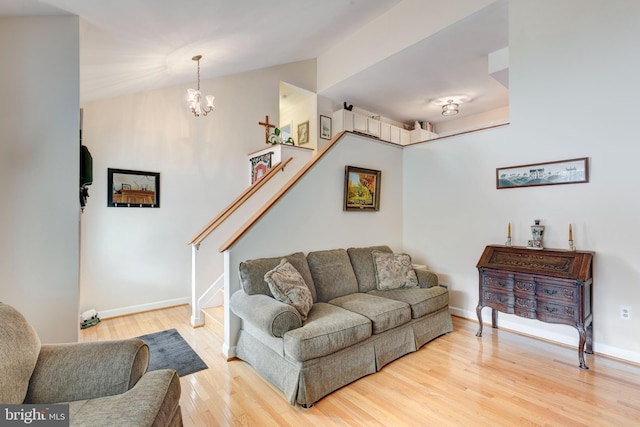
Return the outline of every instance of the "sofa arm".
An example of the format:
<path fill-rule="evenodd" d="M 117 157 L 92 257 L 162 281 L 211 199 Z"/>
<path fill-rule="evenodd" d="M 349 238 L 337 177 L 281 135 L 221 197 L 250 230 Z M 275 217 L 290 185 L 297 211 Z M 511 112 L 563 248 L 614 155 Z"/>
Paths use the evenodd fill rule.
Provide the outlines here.
<path fill-rule="evenodd" d="M 244 291 L 240 290 L 233 294 L 230 300 L 230 310 L 244 321 L 272 336 L 280 338 L 288 331 L 302 326 L 302 320 L 296 309 L 292 306 L 279 301 L 272 297 L 262 294 L 247 295 Z"/>
<path fill-rule="evenodd" d="M 65 402 L 88 399 L 124 393 L 136 384 L 147 369 L 149 358 L 149 348 L 141 339 L 135 339 L 61 344 L 50 344 L 42 346 L 34 371 L 31 377 L 25 403 L 48 403 Z"/>
<path fill-rule="evenodd" d="M 428 288 L 433 287 L 438 285 L 438 276 L 433 272 L 429 270 L 425 267 L 414 267 L 414 270 L 417 276 L 419 285 L 422 288 Z"/>
<path fill-rule="evenodd" d="M 115 425 L 122 426 L 151 426 L 155 427 L 174 426 L 183 426 L 179 401 L 181 392 L 180 381 L 175 371 L 167 368 L 146 373 L 133 388 L 122 394 L 78 402 L 71 402 L 69 410 L 70 426 L 111 427 Z"/>

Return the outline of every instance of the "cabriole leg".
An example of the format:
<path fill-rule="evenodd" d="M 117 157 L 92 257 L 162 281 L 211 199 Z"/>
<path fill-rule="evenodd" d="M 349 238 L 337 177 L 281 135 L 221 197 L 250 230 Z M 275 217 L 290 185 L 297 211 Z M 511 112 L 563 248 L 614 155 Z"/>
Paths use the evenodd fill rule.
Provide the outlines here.
<path fill-rule="evenodd" d="M 482 315 L 481 316 L 482 305 L 478 304 L 478 305 L 476 308 L 476 313 L 478 318 L 479 324 L 479 328 L 477 334 L 476 332 L 476 337 L 482 337 L 483 328 Z"/>
<path fill-rule="evenodd" d="M 576 327 L 579 333 L 579 342 L 578 349 L 579 361 L 580 363 L 579 368 L 587 370 L 588 368 L 585 363 L 584 353 L 584 349 L 586 341 L 586 333 L 585 329 L 583 325 L 580 325 Z"/>

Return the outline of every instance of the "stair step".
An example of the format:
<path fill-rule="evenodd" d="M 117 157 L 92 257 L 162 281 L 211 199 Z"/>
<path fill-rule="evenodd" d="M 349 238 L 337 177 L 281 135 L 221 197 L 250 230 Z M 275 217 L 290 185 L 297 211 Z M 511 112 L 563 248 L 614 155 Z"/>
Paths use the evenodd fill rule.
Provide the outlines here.
<path fill-rule="evenodd" d="M 202 311 L 205 317 L 205 326 L 210 327 L 215 331 L 215 333 L 222 337 L 224 334 L 224 306 L 220 305 L 220 306 L 206 308 L 202 309 Z"/>

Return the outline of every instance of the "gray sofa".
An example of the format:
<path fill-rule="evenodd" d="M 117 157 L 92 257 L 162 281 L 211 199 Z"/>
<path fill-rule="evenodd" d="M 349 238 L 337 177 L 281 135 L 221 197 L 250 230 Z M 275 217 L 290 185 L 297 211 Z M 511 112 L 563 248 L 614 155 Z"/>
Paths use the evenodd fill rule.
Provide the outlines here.
<path fill-rule="evenodd" d="M 437 337 L 453 330 L 449 308 L 449 294 L 446 288 L 438 285 L 438 276 L 424 268 L 408 267 L 416 273 L 417 286 L 380 291 L 380 270 L 374 255 L 393 253 L 388 246 L 311 251 L 306 257 L 301 252 L 279 257 L 250 260 L 241 263 L 239 267 L 241 289 L 233 294 L 230 301 L 230 308 L 242 321 L 236 352 L 237 357 L 249 363 L 265 378 L 282 391 L 290 403 L 309 407 L 326 395 L 362 377 L 377 371 L 390 362 L 417 349 Z M 279 265 L 284 258 L 300 273 L 313 298 L 313 304 L 305 320 L 296 308 L 274 298 L 264 275 Z"/>
<path fill-rule="evenodd" d="M 0 303 L 0 404 L 25 404 L 38 405 L 69 404 L 68 426 L 113 427 L 158 427 L 163 426 L 178 427 L 183 425 L 179 402 L 181 391 L 179 378 L 175 371 L 167 369 L 146 372 L 149 359 L 149 349 L 143 340 L 136 339 L 60 344 L 42 344 L 34 329 L 18 311 L 9 305 Z"/>

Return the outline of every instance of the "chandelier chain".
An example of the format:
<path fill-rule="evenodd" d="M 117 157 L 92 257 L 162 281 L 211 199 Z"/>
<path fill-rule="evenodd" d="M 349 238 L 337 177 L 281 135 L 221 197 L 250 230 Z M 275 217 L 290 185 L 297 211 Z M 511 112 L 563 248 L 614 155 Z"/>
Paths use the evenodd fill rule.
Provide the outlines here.
<path fill-rule="evenodd" d="M 200 91 L 200 59 L 198 59 L 197 62 L 197 90 Z"/>

